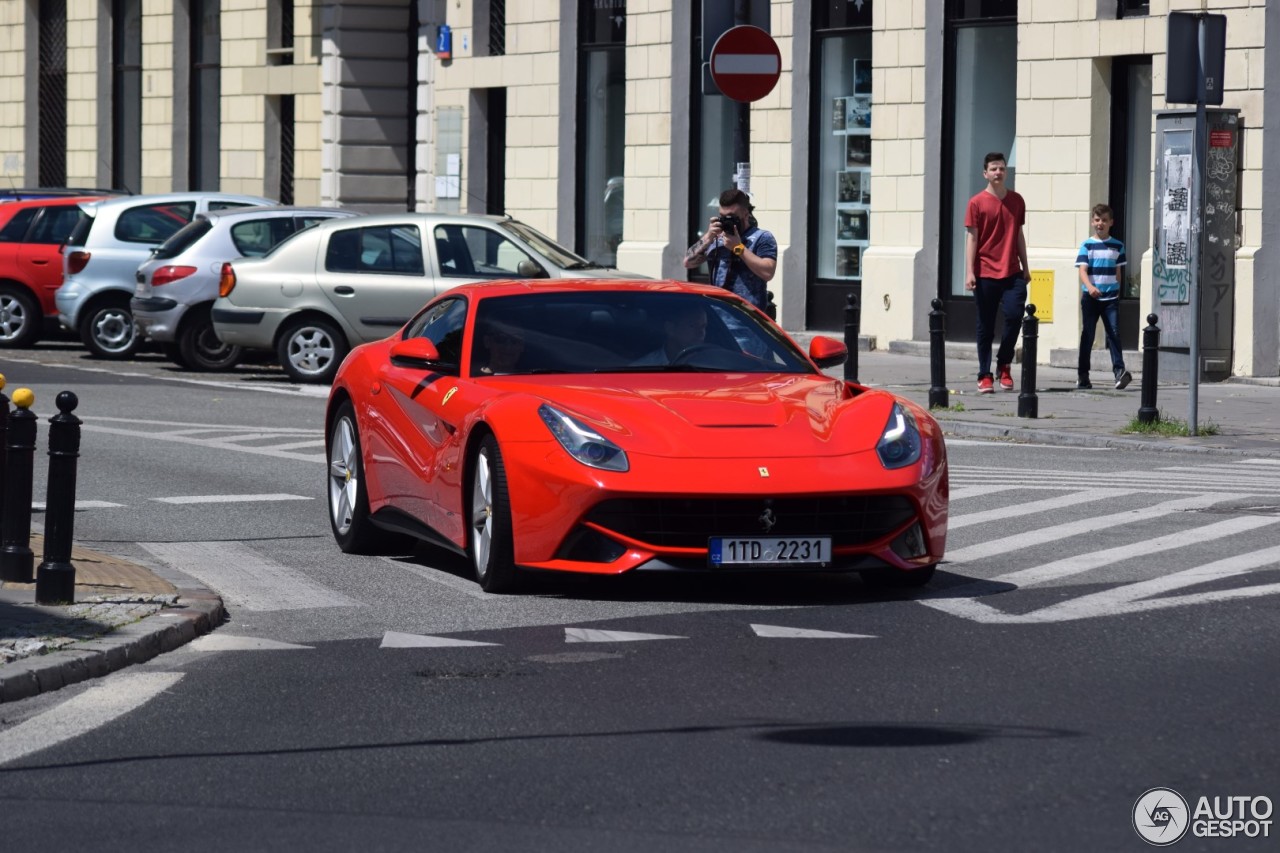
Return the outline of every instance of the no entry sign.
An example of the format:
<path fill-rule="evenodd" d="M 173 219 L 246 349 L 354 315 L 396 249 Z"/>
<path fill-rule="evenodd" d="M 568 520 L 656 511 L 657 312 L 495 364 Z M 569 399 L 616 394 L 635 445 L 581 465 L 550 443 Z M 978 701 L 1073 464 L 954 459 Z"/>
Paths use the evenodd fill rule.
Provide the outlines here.
<path fill-rule="evenodd" d="M 753 102 L 766 96 L 776 85 L 781 73 L 781 56 L 777 45 L 770 35 L 760 28 L 745 25 L 730 28 L 715 42 L 710 59 L 710 71 L 715 84 L 725 96 L 740 102 Z"/>

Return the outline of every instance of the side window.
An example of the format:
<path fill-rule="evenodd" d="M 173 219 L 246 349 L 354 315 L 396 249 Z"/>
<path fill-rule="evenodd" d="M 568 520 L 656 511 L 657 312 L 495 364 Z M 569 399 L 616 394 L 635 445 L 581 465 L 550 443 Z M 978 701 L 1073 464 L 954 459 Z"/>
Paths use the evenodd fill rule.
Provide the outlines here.
<path fill-rule="evenodd" d="M 237 223 L 230 230 L 230 236 L 237 250 L 246 257 L 260 257 L 265 255 L 276 245 L 293 232 L 293 219 L 278 217 Z"/>
<path fill-rule="evenodd" d="M 22 242 L 28 228 L 38 212 L 39 208 L 27 208 L 18 211 L 13 217 L 0 231 L 0 243 L 17 243 Z"/>
<path fill-rule="evenodd" d="M 420 233 L 414 225 L 376 226 L 338 231 L 331 235 L 325 270 L 333 272 L 355 272 L 424 275 Z"/>
<path fill-rule="evenodd" d="M 80 211 L 76 206 L 61 205 L 47 207 L 28 236 L 27 242 L 33 243 L 57 245 L 65 242 L 76 222 Z"/>
<path fill-rule="evenodd" d="M 219 201 L 211 200 L 208 205 L 208 211 L 213 212 L 223 210 L 234 209 L 257 206 L 257 204 L 243 202 L 225 201 Z"/>
<path fill-rule="evenodd" d="M 175 202 L 134 207 L 122 212 L 118 218 L 115 230 L 115 237 L 122 241 L 158 244 L 167 239 L 192 220 L 195 209 L 195 202 Z"/>
<path fill-rule="evenodd" d="M 407 332 L 406 337 L 425 337 L 435 344 L 443 361 L 456 365 L 461 363 L 462 338 L 467 312 L 467 303 L 464 299 L 456 298 L 442 301 L 431 307 L 414 321 Z"/>
<path fill-rule="evenodd" d="M 519 265 L 523 260 L 533 260 L 514 243 L 494 230 L 476 226 L 442 225 L 435 228 L 434 237 L 442 275 L 452 277 L 482 278 L 489 277 L 497 278 L 520 277 Z"/>

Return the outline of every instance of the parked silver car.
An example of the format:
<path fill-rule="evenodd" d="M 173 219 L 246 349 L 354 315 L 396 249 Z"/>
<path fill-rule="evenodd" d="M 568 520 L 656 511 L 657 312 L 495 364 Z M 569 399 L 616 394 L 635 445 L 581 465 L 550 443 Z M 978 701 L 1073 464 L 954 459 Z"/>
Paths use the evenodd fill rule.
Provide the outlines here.
<path fill-rule="evenodd" d="M 136 286 L 130 306 L 137 328 L 146 338 L 163 344 L 167 355 L 178 364 L 192 370 L 222 370 L 236 365 L 244 351 L 240 346 L 222 342 L 214 332 L 210 310 L 217 297 L 222 263 L 240 258 L 264 256 L 280 242 L 327 219 L 356 217 L 356 212 L 330 207 L 269 206 L 228 210 L 198 216 L 152 252 L 151 257 L 136 269 Z"/>
<path fill-rule="evenodd" d="M 274 349 L 285 372 L 298 382 L 330 382 L 351 346 L 387 337 L 402 325 L 433 296 L 455 285 L 483 279 L 538 278 L 647 278 L 639 275 L 603 268 L 569 251 L 523 222 L 496 216 L 409 213 L 374 215 L 322 223 L 281 244 L 264 258 L 238 260 L 224 266 L 219 298 L 211 311 L 216 334 L 222 341 L 254 349 Z"/>
<path fill-rule="evenodd" d="M 140 343 L 129 307 L 137 268 L 155 248 L 200 214 L 232 208 L 276 204 L 270 199 L 253 196 L 203 192 L 189 192 L 158 195 L 129 196 L 79 204 L 81 215 L 64 248 L 64 281 L 54 296 L 61 324 L 78 333 L 87 349 L 97 357 L 117 359 L 131 357 Z"/>

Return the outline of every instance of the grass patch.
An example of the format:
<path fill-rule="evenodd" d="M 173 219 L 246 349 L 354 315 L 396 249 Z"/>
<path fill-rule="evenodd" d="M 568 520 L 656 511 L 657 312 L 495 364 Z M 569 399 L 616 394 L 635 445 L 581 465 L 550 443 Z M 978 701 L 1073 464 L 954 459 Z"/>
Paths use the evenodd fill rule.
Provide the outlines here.
<path fill-rule="evenodd" d="M 939 406 L 935 405 L 930 408 L 930 412 L 963 412 L 966 410 L 964 404 L 958 402 L 949 406 Z"/>
<path fill-rule="evenodd" d="M 1141 423 L 1135 415 L 1121 431 L 1123 433 L 1130 433 L 1148 435 L 1173 436 L 1190 436 L 1187 421 L 1168 416 L 1160 409 L 1155 420 L 1150 423 Z M 1219 426 L 1210 420 L 1198 425 L 1197 436 L 1207 436 L 1218 435 L 1220 431 Z"/>

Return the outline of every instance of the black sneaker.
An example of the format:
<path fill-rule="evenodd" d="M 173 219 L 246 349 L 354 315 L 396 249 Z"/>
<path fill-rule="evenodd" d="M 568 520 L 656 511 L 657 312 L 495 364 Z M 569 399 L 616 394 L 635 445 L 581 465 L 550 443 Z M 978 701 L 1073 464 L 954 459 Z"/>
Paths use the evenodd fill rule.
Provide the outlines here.
<path fill-rule="evenodd" d="M 1081 390 L 1088 390 L 1093 388 L 1093 387 L 1089 379 L 1079 379 L 1076 385 L 1076 389 Z"/>
<path fill-rule="evenodd" d="M 1131 382 L 1132 378 L 1131 374 L 1127 370 L 1122 372 L 1116 379 L 1114 388 L 1118 390 L 1123 390 Z"/>

